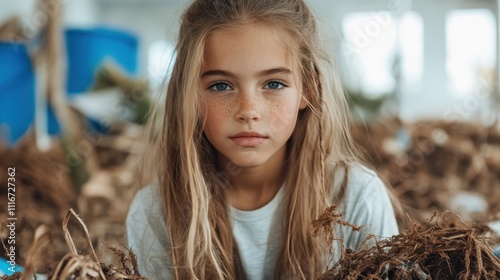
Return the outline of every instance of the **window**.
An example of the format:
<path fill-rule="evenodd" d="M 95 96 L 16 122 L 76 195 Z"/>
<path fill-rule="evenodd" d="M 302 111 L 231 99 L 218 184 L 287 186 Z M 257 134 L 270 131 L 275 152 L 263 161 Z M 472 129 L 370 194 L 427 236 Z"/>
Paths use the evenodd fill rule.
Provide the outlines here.
<path fill-rule="evenodd" d="M 448 13 L 446 21 L 446 32 L 447 54 L 446 68 L 448 77 L 448 86 L 451 93 L 459 97 L 473 93 L 476 86 L 484 81 L 492 84 L 496 60 L 496 22 L 495 17 L 491 11 L 486 9 L 476 9 L 472 10 L 456 10 Z"/>
<path fill-rule="evenodd" d="M 387 12 L 374 12 L 352 13 L 345 16 L 343 20 L 344 48 L 348 63 L 348 71 L 345 83 L 348 89 L 361 92 L 370 97 L 376 97 L 393 92 L 397 89 L 398 83 L 402 91 L 418 90 L 421 80 L 423 65 L 423 23 L 421 18 L 416 12 L 406 12 L 401 15 L 394 15 Z"/>
<path fill-rule="evenodd" d="M 401 63 L 402 81 L 401 90 L 406 93 L 418 93 L 421 87 L 423 69 L 424 53 L 423 21 L 420 15 L 414 12 L 407 12 L 401 17 L 400 22 L 399 35 L 400 41 Z"/>

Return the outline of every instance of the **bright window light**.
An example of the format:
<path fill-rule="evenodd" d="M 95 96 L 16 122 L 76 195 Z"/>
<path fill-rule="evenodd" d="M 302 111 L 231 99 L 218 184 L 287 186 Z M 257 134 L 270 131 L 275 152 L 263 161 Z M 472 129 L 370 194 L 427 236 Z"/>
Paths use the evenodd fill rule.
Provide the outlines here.
<path fill-rule="evenodd" d="M 423 22 L 422 18 L 418 13 L 412 12 L 407 12 L 400 18 L 399 33 L 401 57 L 402 59 L 401 63 L 402 79 L 402 91 L 406 93 L 418 93 L 420 90 L 422 81 L 424 54 Z"/>
<path fill-rule="evenodd" d="M 164 40 L 153 43 L 149 49 L 148 58 L 148 74 L 151 85 L 155 87 L 160 86 L 163 81 L 170 78 L 171 73 L 175 56 L 175 46 L 169 42 Z"/>
<path fill-rule="evenodd" d="M 347 52 L 347 60 L 350 65 L 346 65 L 350 68 L 350 75 L 357 75 L 355 79 L 348 79 L 358 83 L 354 85 L 349 86 L 361 91 L 366 95 L 375 97 L 393 91 L 395 83 L 392 73 L 392 64 L 393 56 L 396 45 L 396 31 L 392 15 L 380 16 L 376 13 L 364 12 L 347 14 L 343 19 L 343 35 L 349 49 Z"/>
<path fill-rule="evenodd" d="M 478 84 L 492 79 L 495 67 L 496 56 L 495 52 L 496 48 L 496 22 L 495 17 L 492 12 L 486 9 L 476 9 L 472 10 L 458 10 L 449 12 L 447 16 L 446 24 L 447 59 L 446 66 L 450 91 L 457 96 L 462 96 L 473 93 L 475 88 Z"/>
<path fill-rule="evenodd" d="M 397 75 L 401 80 L 401 90 L 408 91 L 419 89 L 423 68 L 423 22 L 420 16 L 414 12 L 407 12 L 400 16 L 393 15 L 388 12 L 364 12 L 347 14 L 343 19 L 344 49 L 348 62 L 347 87 L 362 92 L 368 96 L 375 97 L 394 92 L 397 85 Z"/>

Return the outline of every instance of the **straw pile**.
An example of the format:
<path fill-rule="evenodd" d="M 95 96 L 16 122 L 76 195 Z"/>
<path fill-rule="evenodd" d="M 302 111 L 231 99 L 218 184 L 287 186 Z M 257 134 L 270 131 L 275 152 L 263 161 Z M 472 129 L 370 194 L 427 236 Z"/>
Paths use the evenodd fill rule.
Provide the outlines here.
<path fill-rule="evenodd" d="M 47 153 L 38 151 L 31 136 L 27 136 L 14 149 L 0 148 L 0 168 L 6 172 L 0 172 L 0 180 L 7 182 L 7 168 L 15 166 L 16 174 L 16 262 L 24 266 L 26 271 L 31 268 L 33 272 L 49 275 L 59 275 L 48 279 L 66 279 L 70 275 L 104 273 L 107 279 L 140 279 L 132 253 L 122 246 L 125 242 L 125 220 L 130 202 L 139 186 L 136 180 L 136 169 L 141 147 L 142 127 L 131 124 L 115 124 L 108 135 L 100 135 L 99 141 L 95 141 L 94 148 L 98 151 L 99 167 L 98 171 L 89 174 L 89 178 L 80 188 L 76 188 L 69 175 L 71 171 L 84 165 L 84 162 L 68 162 L 71 152 L 67 151 L 68 147 L 54 139 L 53 148 Z M 65 215 L 69 208 L 75 208 L 86 221 L 86 226 L 80 218 L 71 220 Z M 83 254 L 73 248 L 90 248 L 96 248 L 97 253 Z M 0 239 L 7 240 L 9 234 L 7 227 L 3 226 L 0 229 Z M 7 221 L 7 207 L 1 207 L 0 212 L 0 221 Z M 7 188 L 0 188 L 0 199 L 7 201 Z M 0 256 L 6 256 L 6 248 L 0 245 Z M 36 232 L 44 228 L 43 234 Z M 94 256 L 99 255 L 99 262 Z M 81 230 L 82 224 L 86 230 Z M 68 243 L 75 244 L 68 247 Z M 71 242 L 67 241 L 70 235 Z"/>
<path fill-rule="evenodd" d="M 328 271 L 319 278 L 323 280 L 344 279 L 455 279 L 463 280 L 470 279 L 500 279 L 500 259 L 495 256 L 486 238 L 479 236 L 484 229 L 472 227 L 461 221 L 459 217 L 446 212 L 442 212 L 433 216 L 426 224 L 422 225 L 412 222 L 412 228 L 389 239 L 375 242 L 376 246 L 367 246 L 360 251 L 343 250 L 340 260 Z M 333 227 L 347 224 L 339 220 L 338 214 L 329 214 L 323 217 L 322 223 L 316 223 L 313 227 L 313 233 L 321 228 L 329 235 L 329 239 L 334 240 Z M 324 217 L 330 217 L 330 225 L 325 221 Z M 326 213 L 336 210 L 328 209 Z"/>

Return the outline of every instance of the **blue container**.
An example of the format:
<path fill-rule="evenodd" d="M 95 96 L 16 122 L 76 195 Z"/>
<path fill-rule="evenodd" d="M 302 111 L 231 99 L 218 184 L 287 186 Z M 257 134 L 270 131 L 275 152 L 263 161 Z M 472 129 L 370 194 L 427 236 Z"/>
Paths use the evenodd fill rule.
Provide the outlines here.
<path fill-rule="evenodd" d="M 19 43 L 0 41 L 0 138 L 9 145 L 15 144 L 26 132 L 34 120 L 35 104 L 35 81 L 33 67 L 25 45 Z"/>
<path fill-rule="evenodd" d="M 137 74 L 139 45 L 137 37 L 125 31 L 109 28 L 101 28 L 83 29 L 66 29 L 65 34 L 68 68 L 67 85 L 67 91 L 69 95 L 82 93 L 89 90 L 95 81 L 95 75 L 98 69 L 105 63 L 110 61 L 128 75 L 133 76 Z M 58 134 L 60 129 L 53 112 L 49 109 L 49 123 L 48 128 L 51 135 Z"/>
<path fill-rule="evenodd" d="M 1 277 L 5 275 L 10 276 L 14 274 L 16 272 L 24 272 L 24 269 L 20 266 L 16 264 L 14 264 L 14 266 L 6 259 L 4 259 L 0 257 L 0 277 Z"/>
<path fill-rule="evenodd" d="M 104 62 L 111 60 L 124 71 L 127 75 L 136 75 L 138 62 L 138 39 L 133 35 L 124 31 L 107 28 L 95 28 L 93 29 L 68 29 L 65 33 L 68 58 L 68 80 L 67 89 L 69 94 L 80 93 L 88 90 L 94 82 L 95 73 Z"/>

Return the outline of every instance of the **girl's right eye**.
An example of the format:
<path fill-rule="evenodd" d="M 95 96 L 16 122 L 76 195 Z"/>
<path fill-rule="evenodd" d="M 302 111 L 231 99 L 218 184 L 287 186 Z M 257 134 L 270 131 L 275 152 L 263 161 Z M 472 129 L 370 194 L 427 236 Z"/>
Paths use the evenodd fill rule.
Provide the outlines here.
<path fill-rule="evenodd" d="M 218 83 L 211 84 L 209 87 L 210 90 L 215 91 L 226 91 L 231 89 L 231 88 L 227 83 L 221 82 L 216 82 Z"/>

